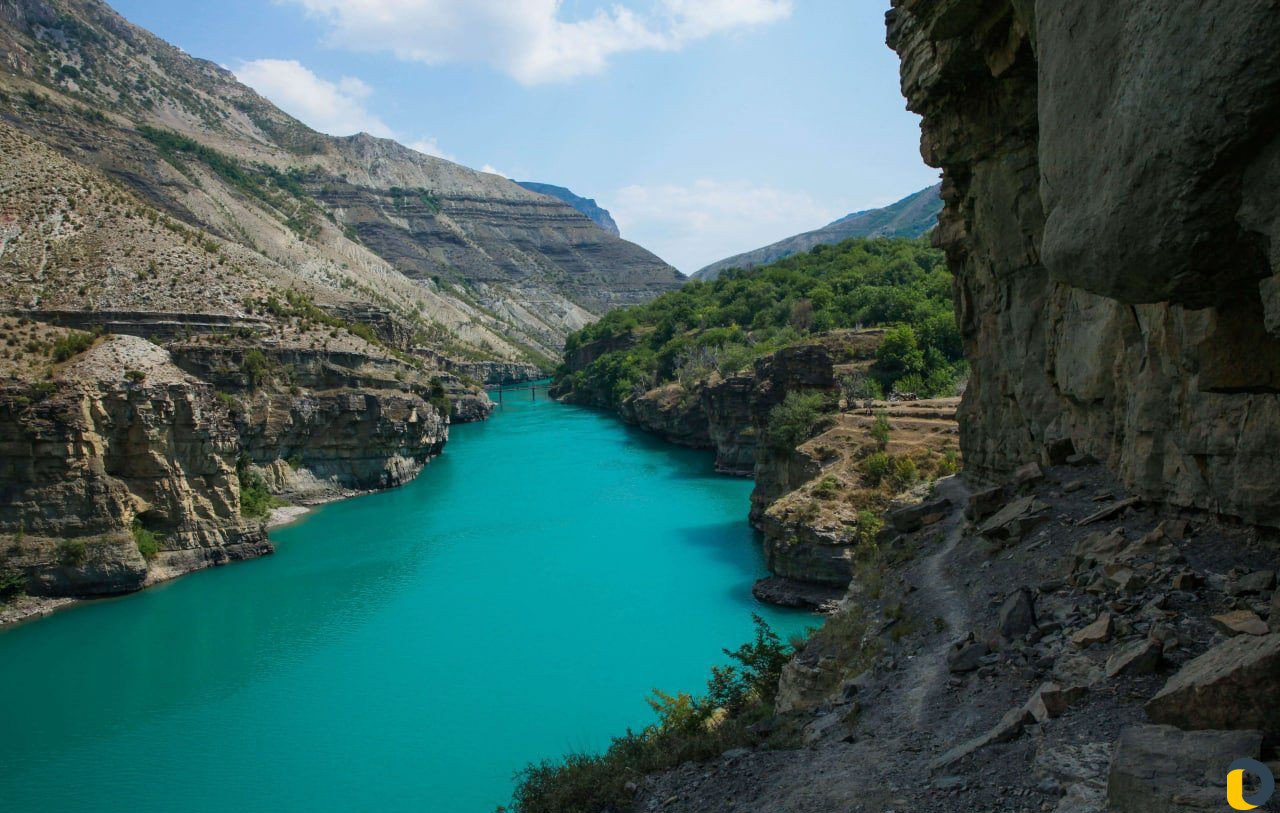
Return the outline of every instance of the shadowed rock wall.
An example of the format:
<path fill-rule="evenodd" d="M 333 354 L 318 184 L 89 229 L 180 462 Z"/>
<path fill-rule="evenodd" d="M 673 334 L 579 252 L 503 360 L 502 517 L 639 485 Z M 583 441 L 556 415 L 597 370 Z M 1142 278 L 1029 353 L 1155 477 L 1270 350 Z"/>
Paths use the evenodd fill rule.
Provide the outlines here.
<path fill-rule="evenodd" d="M 902 57 L 902 87 L 911 108 L 923 116 L 922 152 L 927 162 L 944 170 L 944 210 L 936 237 L 957 277 L 957 309 L 973 374 L 961 414 L 965 464 L 978 475 L 999 476 L 1066 444 L 1107 462 L 1140 497 L 1234 515 L 1251 522 L 1280 526 L 1280 355 L 1280 243 L 1274 241 L 1279 215 L 1280 16 L 1266 0 L 1209 5 L 1186 0 L 1086 0 L 1069 4 L 1021 0 L 895 0 L 889 16 L 889 43 Z"/>

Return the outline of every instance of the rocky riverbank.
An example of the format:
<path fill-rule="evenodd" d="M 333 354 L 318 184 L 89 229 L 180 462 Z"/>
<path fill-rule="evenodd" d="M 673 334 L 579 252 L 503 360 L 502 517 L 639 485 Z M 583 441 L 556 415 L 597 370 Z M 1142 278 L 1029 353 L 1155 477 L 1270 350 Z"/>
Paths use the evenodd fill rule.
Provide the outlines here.
<path fill-rule="evenodd" d="M 809 340 L 764 356 L 746 369 L 728 375 L 715 371 L 704 379 L 666 384 L 623 400 L 616 410 L 620 418 L 675 444 L 715 450 L 717 471 L 755 479 L 750 520 L 763 534 L 768 567 L 776 576 L 756 584 L 755 594 L 763 602 L 818 609 L 850 584 L 861 549 L 874 544 L 884 525 L 880 516 L 894 498 L 919 502 L 909 491 L 936 477 L 954 473 L 958 466 L 957 398 L 887 402 L 854 397 L 847 390 L 848 382 L 868 374 L 885 333 L 882 329 L 820 333 Z M 827 404 L 798 438 L 768 443 L 771 415 L 792 394 L 823 395 Z M 565 367 L 579 370 L 619 344 L 614 339 L 600 345 L 582 347 Z M 610 407 L 601 393 L 575 391 L 560 387 L 552 392 L 567 400 Z"/>
<path fill-rule="evenodd" d="M 923 155 L 942 170 L 944 209 L 935 237 L 956 277 L 957 311 L 972 376 L 958 418 L 969 485 L 947 479 L 918 505 L 888 512 L 888 527 L 836 610 L 785 669 L 774 717 L 757 724 L 758 744 L 636 782 L 635 811 L 1029 811 L 1138 813 L 1226 808 L 1226 767 L 1245 756 L 1279 770 L 1280 616 L 1276 499 L 1276 261 L 1273 109 L 1277 61 L 1280 23 L 1265 3 L 1186 9 L 1173 2 L 1036 4 L 1016 0 L 893 0 L 888 41 L 901 57 L 903 94 L 923 119 Z"/>
<path fill-rule="evenodd" d="M 4 485 L 0 532 L 7 541 L 0 553 L 0 574 L 8 602 L 5 621 L 41 614 L 69 598 L 126 593 L 203 568 L 272 552 L 264 524 L 271 506 L 282 501 L 311 504 L 398 485 L 412 479 L 447 442 L 450 415 L 469 408 L 479 420 L 493 408 L 482 392 L 468 388 L 446 374 L 431 376 L 354 337 L 317 349 L 304 331 L 285 331 L 273 339 L 246 342 L 227 336 L 187 337 L 162 346 L 132 335 L 99 337 L 24 319 L 9 319 L 4 325 L 21 350 L 5 356 L 6 383 L 0 389 L 0 472 Z"/>
<path fill-rule="evenodd" d="M 1029 469 L 1003 487 L 972 492 L 956 480 L 944 480 L 929 497 L 936 510 L 911 516 L 917 530 L 887 539 L 874 568 L 853 584 L 833 615 L 784 670 L 775 716 L 759 730 L 792 737 L 796 750 L 746 749 L 650 778 L 638 786 L 634 809 L 673 811 L 871 811 L 918 809 L 947 813 L 978 810 L 1112 811 L 1191 810 L 1225 805 L 1222 783 L 1227 763 L 1243 756 L 1278 764 L 1270 745 L 1280 733 L 1280 722 L 1268 708 L 1280 689 L 1280 614 L 1275 583 L 1280 554 L 1275 538 L 1201 513 L 1178 513 L 1129 498 L 1103 468 L 1082 458 L 1077 465 Z"/>

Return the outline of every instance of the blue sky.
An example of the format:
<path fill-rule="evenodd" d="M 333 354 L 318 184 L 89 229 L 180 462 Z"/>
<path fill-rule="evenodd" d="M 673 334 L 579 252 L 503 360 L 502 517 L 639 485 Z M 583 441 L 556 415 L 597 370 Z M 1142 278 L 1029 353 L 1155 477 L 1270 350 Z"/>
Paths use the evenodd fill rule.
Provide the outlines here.
<path fill-rule="evenodd" d="M 885 47 L 881 0 L 401 0 L 223 0 L 217 3 L 176 3 L 171 0 L 117 0 L 112 4 L 125 16 L 191 53 L 225 65 L 277 104 L 317 129 L 341 135 L 366 129 L 464 164 L 515 178 L 562 184 L 610 209 L 627 237 L 653 250 L 687 273 L 715 260 L 821 225 L 853 210 L 883 205 L 935 182 L 937 174 L 918 157 L 918 119 L 907 112 L 898 89 L 896 57 Z"/>

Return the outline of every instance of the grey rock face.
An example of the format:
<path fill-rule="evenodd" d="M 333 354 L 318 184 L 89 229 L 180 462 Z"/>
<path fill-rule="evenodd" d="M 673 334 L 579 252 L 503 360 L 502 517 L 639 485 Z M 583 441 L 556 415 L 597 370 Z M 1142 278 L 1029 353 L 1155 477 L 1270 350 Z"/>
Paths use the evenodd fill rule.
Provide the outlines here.
<path fill-rule="evenodd" d="M 1068 4 L 895 0 L 890 18 L 889 41 L 902 57 L 902 87 L 912 109 L 923 115 L 923 155 L 944 171 L 944 209 L 935 236 L 958 279 L 958 313 L 972 372 L 961 417 L 965 468 L 980 475 L 1004 477 L 1029 460 L 1046 461 L 1062 442 L 1109 465 L 1140 498 L 1231 514 L 1255 523 L 1280 525 L 1280 467 L 1270 450 L 1280 447 L 1280 307 L 1277 295 L 1280 152 L 1273 125 L 1280 71 L 1280 20 L 1265 0 L 1211 6 L 1166 0 L 1093 0 Z"/>
<path fill-rule="evenodd" d="M 1241 757 L 1258 758 L 1263 737 L 1258 731 L 1181 731 L 1170 726 L 1136 726 L 1124 729 L 1116 746 L 1108 777 L 1106 809 L 1112 813 L 1149 813 L 1154 810 L 1178 813 L 1227 808 L 1221 784 L 1231 763 Z"/>
<path fill-rule="evenodd" d="M 1268 0 L 1244 0 L 1226 5 L 1144 0 L 1120 0 L 1110 2 L 1040 3 L 1037 10 L 1040 191 L 1045 213 L 1042 259 L 1055 280 L 1129 304 L 1164 302 L 1196 307 L 1226 303 L 1251 290 L 1256 305 L 1258 281 L 1271 273 L 1257 231 L 1243 229 L 1238 221 L 1241 187 L 1254 162 L 1270 149 L 1263 121 L 1273 108 L 1280 69 L 1280 19 Z"/>
<path fill-rule="evenodd" d="M 616 237 L 620 236 L 620 230 L 608 210 L 600 207 L 594 199 L 584 198 L 566 188 L 549 184 L 523 181 L 515 182 L 528 190 L 553 197 L 568 204 L 586 216 L 604 231 Z"/>
<path fill-rule="evenodd" d="M 1022 589 L 1015 592 L 1007 598 L 1000 611 L 999 622 L 999 632 L 1006 640 L 1014 640 L 1023 636 L 1035 626 L 1036 620 L 1033 597 L 1030 591 L 1026 589 Z"/>

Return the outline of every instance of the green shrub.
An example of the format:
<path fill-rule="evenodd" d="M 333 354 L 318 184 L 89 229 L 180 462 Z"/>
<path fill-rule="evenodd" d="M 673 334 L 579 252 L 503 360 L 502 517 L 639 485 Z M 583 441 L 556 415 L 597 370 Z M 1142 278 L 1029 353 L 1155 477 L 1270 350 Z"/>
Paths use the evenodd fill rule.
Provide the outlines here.
<path fill-rule="evenodd" d="M 125 370 L 124 376 L 126 380 L 134 384 L 138 384 L 144 381 L 146 377 L 142 371 L 134 369 Z"/>
<path fill-rule="evenodd" d="M 882 450 L 887 447 L 890 439 L 891 431 L 891 426 L 887 418 L 884 414 L 877 414 L 868 432 L 877 443 Z"/>
<path fill-rule="evenodd" d="M 814 436 L 826 413 L 833 408 L 830 396 L 821 392 L 789 392 L 784 400 L 769 412 L 761 438 L 762 442 L 771 450 L 782 453 L 790 452 Z"/>
<path fill-rule="evenodd" d="M 274 371 L 274 365 L 260 349 L 252 348 L 245 353 L 241 361 L 241 370 L 250 389 L 255 391 L 272 379 Z"/>
<path fill-rule="evenodd" d="M 871 486 L 889 485 L 898 490 L 905 490 L 920 480 L 919 467 L 913 459 L 903 456 L 893 456 L 881 450 L 868 456 L 861 464 L 862 472 Z"/>
<path fill-rule="evenodd" d="M 627 808 L 632 800 L 625 783 L 685 762 L 706 760 L 734 747 L 753 744 L 757 739 L 747 730 L 750 723 L 770 715 L 781 673 L 794 651 L 791 646 L 782 642 L 760 617 L 754 616 L 757 631 L 753 640 L 735 650 L 724 650 L 735 664 L 713 668 L 706 695 L 697 698 L 685 692 L 672 695 L 656 690 L 648 701 L 659 721 L 638 733 L 630 731 L 615 739 L 604 754 L 571 754 L 559 760 L 530 765 L 519 774 L 511 813 L 596 813 Z"/>
<path fill-rule="evenodd" d="M 919 476 L 917 464 L 909 457 L 898 457 L 893 460 L 893 476 L 894 484 L 900 489 L 906 489 L 918 482 Z"/>
<path fill-rule="evenodd" d="M 841 489 L 841 484 L 834 476 L 826 476 L 813 488 L 812 495 L 818 499 L 823 500 L 831 500 L 837 497 Z"/>
<path fill-rule="evenodd" d="M 251 468 L 251 462 L 246 455 L 242 455 L 237 463 L 237 472 L 240 488 L 241 516 L 248 518 L 261 519 L 269 515 L 272 509 L 288 503 L 270 493 L 265 481 L 260 474 Z"/>
<path fill-rule="evenodd" d="M 840 385 L 845 396 L 849 401 L 884 400 L 884 392 L 883 387 L 877 379 L 869 375 L 863 374 L 852 374 L 843 376 L 840 380 Z"/>
<path fill-rule="evenodd" d="M 856 541 L 861 549 L 871 549 L 875 544 L 876 538 L 885 525 L 883 517 L 874 511 L 864 510 L 859 512 L 856 529 Z"/>
<path fill-rule="evenodd" d="M 882 450 L 868 456 L 861 464 L 861 469 L 869 484 L 873 486 L 879 486 L 890 476 L 893 470 L 893 458 Z"/>
<path fill-rule="evenodd" d="M 960 469 L 960 457 L 958 452 L 954 449 L 948 449 L 944 454 L 943 459 L 937 463 L 936 470 L 937 477 L 946 477 L 956 474 Z"/>
<path fill-rule="evenodd" d="M 85 542 L 79 539 L 63 539 L 58 544 L 58 560 L 61 565 L 68 567 L 75 567 L 83 564 L 87 558 L 87 548 Z"/>
<path fill-rule="evenodd" d="M 77 331 L 66 334 L 55 341 L 51 350 L 51 355 L 56 363 L 64 362 L 90 348 L 94 342 L 94 335 Z"/>
<path fill-rule="evenodd" d="M 240 403 L 235 397 L 228 393 L 221 391 L 217 391 L 215 394 L 218 400 L 230 411 L 235 411 L 240 407 Z"/>
<path fill-rule="evenodd" d="M 24 593 L 28 583 L 26 575 L 20 571 L 14 570 L 1 570 L 0 575 L 0 602 L 6 602 Z"/>
<path fill-rule="evenodd" d="M 900 324 L 888 330 L 877 353 L 877 360 L 882 369 L 890 375 L 896 378 L 923 371 L 925 367 L 925 358 L 915 331 L 909 324 Z"/>
<path fill-rule="evenodd" d="M 160 550 L 161 537 L 153 532 L 146 529 L 139 520 L 135 520 L 131 527 L 132 536 L 141 555 L 148 561 L 153 560 Z"/>

